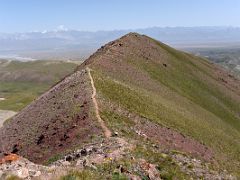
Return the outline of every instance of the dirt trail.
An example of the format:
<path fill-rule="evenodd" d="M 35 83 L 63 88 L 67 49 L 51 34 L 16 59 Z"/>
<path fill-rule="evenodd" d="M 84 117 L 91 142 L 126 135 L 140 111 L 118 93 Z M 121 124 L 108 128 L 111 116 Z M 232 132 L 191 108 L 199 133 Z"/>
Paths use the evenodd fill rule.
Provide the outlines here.
<path fill-rule="evenodd" d="M 93 79 L 91 75 L 90 69 L 87 67 L 86 69 L 88 73 L 89 77 L 90 78 L 93 91 L 92 96 L 93 103 L 95 108 L 95 112 L 97 119 L 99 122 L 104 132 L 104 134 L 107 138 L 111 137 L 112 133 L 111 132 L 105 124 L 103 120 L 101 118 L 99 113 L 99 109 L 98 104 L 96 98 L 96 90 Z"/>

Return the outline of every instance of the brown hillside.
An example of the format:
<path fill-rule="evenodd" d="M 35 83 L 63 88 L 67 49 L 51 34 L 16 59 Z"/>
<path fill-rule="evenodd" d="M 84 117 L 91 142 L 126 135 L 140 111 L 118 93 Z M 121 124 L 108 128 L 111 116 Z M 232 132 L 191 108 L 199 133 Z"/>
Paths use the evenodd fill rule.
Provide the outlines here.
<path fill-rule="evenodd" d="M 19 113 L 12 119 L 5 123 L 4 127 L 0 133 L 0 144 L 1 152 L 10 152 L 20 154 L 25 157 L 26 157 L 35 162 L 42 162 L 57 154 L 71 149 L 82 144 L 82 143 L 87 142 L 94 136 L 101 135 L 102 132 L 94 115 L 92 115 L 92 111 L 91 88 L 90 81 L 88 77 L 87 72 L 83 70 L 84 71 L 79 71 L 66 78 L 61 82 L 40 97 L 34 102 Z"/>

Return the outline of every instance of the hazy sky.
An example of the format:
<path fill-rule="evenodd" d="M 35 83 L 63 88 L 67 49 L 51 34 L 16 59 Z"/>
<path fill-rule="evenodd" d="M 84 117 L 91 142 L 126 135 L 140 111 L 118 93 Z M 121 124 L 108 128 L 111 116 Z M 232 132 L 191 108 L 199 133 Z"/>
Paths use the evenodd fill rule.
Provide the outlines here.
<path fill-rule="evenodd" d="M 62 29 L 68 29 L 89 30 L 93 31 L 98 30 L 128 29 L 131 28 L 141 28 L 157 26 L 240 26 L 240 0 L 0 0 L 0 32 L 15 32 L 38 31 Z"/>

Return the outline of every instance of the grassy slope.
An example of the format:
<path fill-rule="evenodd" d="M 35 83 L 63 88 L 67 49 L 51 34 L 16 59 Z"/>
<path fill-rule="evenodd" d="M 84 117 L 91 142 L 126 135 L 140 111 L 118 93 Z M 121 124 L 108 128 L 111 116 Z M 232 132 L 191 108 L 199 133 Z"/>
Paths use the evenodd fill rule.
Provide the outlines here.
<path fill-rule="evenodd" d="M 167 89 L 167 92 L 163 92 L 151 91 L 146 87 L 139 85 L 131 80 L 127 81 L 120 76 L 107 73 L 92 65 L 94 78 L 98 92 L 101 98 L 106 102 L 112 102 L 144 117 L 159 124 L 174 128 L 174 129 L 192 137 L 210 147 L 214 150 L 216 158 L 223 167 L 236 172 L 240 167 L 240 141 L 240 118 L 236 115 L 240 110 L 240 104 L 239 99 L 235 99 L 221 88 L 222 86 L 218 83 L 213 75 L 213 69 L 209 63 L 202 59 L 194 57 L 190 55 L 176 51 L 162 44 L 155 42 L 167 55 L 167 61 L 169 65 L 166 71 L 162 65 L 154 62 L 149 63 L 144 59 L 129 56 L 126 60 L 130 66 L 134 66 L 139 70 L 145 72 L 150 78 L 154 82 Z M 106 105 L 103 109 L 106 114 L 111 114 Z"/>
<path fill-rule="evenodd" d="M 25 62 L 13 61 L 6 65 L 7 61 L 0 61 L 0 97 L 7 99 L 0 102 L 0 109 L 9 110 L 19 111 L 31 102 L 37 97 L 48 89 L 53 85 L 60 80 L 69 73 L 73 72 L 77 65 L 77 64 L 69 62 L 57 61 L 39 61 Z"/>

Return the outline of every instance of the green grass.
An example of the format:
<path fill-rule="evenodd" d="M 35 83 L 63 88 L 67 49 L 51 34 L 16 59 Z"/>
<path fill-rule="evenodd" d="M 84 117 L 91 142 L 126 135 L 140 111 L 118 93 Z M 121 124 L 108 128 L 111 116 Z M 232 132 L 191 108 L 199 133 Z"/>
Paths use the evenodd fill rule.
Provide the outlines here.
<path fill-rule="evenodd" d="M 0 61 L 0 97 L 7 99 L 0 102 L 0 109 L 7 110 L 19 111 L 20 110 L 29 104 L 35 99 L 59 81 L 64 77 L 70 73 L 72 73 L 77 66 L 77 64 L 71 62 L 55 61 L 49 61 L 40 60 L 36 61 L 24 62 L 16 61 L 12 61 L 6 65 L 6 61 Z"/>
<path fill-rule="evenodd" d="M 95 176 L 97 175 L 95 174 L 91 171 L 87 170 L 82 170 L 84 171 L 71 171 L 66 175 L 62 177 L 61 176 L 59 180 L 96 180 L 100 177 Z"/>
<path fill-rule="evenodd" d="M 149 149 L 149 145 L 145 146 L 147 145 L 143 146 L 142 144 L 138 144 L 133 153 L 136 158 L 143 158 L 149 162 L 157 165 L 157 168 L 159 171 L 161 179 L 167 180 L 176 179 L 190 179 L 189 176 L 181 171 L 180 168 L 174 161 L 170 156 L 164 156 L 160 153 L 152 151 L 150 147 Z"/>
<path fill-rule="evenodd" d="M 57 161 L 63 157 L 63 155 L 57 154 L 47 160 L 46 165 L 48 165 L 52 164 L 52 163 Z"/>
<path fill-rule="evenodd" d="M 133 164 L 130 159 L 126 158 L 122 158 L 122 159 L 115 161 L 104 162 L 104 163 L 97 165 L 97 169 L 98 173 L 102 174 L 103 175 L 105 179 L 120 180 L 127 180 L 127 178 L 124 174 L 120 174 L 118 171 L 118 166 L 121 165 L 126 169 L 130 170 Z"/>
<path fill-rule="evenodd" d="M 195 87 L 200 89 L 199 96 L 202 92 L 201 98 L 195 100 L 193 99 L 183 98 L 184 101 L 180 102 L 170 101 L 166 98 L 162 97 L 162 95 L 154 92 L 148 91 L 144 88 L 128 84 L 123 85 L 114 81 L 109 77 L 107 77 L 102 73 L 95 71 L 92 72 L 98 93 L 108 102 L 113 102 L 119 106 L 121 106 L 126 109 L 159 124 L 170 127 L 184 134 L 192 137 L 199 141 L 204 143 L 213 149 L 216 154 L 216 157 L 222 165 L 230 170 L 235 171 L 240 167 L 239 163 L 240 159 L 239 155 L 240 151 L 240 147 L 239 138 L 240 138 L 239 127 L 236 117 L 229 111 L 222 107 L 209 96 L 204 99 L 204 93 L 209 92 L 204 89 L 206 87 Z M 113 125 L 113 128 L 119 126 L 124 126 L 124 120 L 120 123 L 115 122 L 119 120 L 119 116 L 107 112 L 103 112 L 103 119 L 109 119 Z M 199 102 L 202 98 L 207 101 L 208 106 L 204 106 Z M 189 97 L 194 96 L 193 94 L 188 94 Z M 229 103 L 222 101 L 224 105 Z M 127 132 L 127 129 L 119 128 Z M 225 157 L 226 161 L 222 162 Z M 220 101 L 223 97 L 219 97 Z M 236 102 L 230 102 L 229 104 L 234 103 Z M 171 90 L 175 93 L 177 91 Z"/>
<path fill-rule="evenodd" d="M 129 168 L 130 166 L 130 165 L 127 159 L 122 159 L 122 160 L 110 162 L 106 162 L 97 166 L 97 170 L 89 168 L 85 169 L 81 171 L 71 171 L 67 173 L 68 174 L 63 176 L 58 180 L 98 180 L 102 179 L 121 180 L 125 180 L 129 179 L 123 174 L 116 171 L 118 166 L 121 164 L 125 166 L 123 167 L 127 167 L 126 164 L 127 162 Z"/>
<path fill-rule="evenodd" d="M 159 71 L 159 65 L 153 64 L 139 63 L 142 69 L 148 72 L 151 77 L 156 80 L 170 88 L 174 91 L 185 97 L 186 97 L 203 108 L 212 113 L 223 121 L 230 125 L 237 130 L 240 131 L 240 123 L 238 113 L 240 109 L 240 102 L 229 95 L 223 90 L 214 84 L 212 80 L 211 80 L 213 72 L 209 68 L 209 64 L 206 60 L 184 53 L 175 50 L 165 45 L 158 43 L 158 45 L 166 50 L 166 52 L 173 56 L 171 59 L 172 63 L 174 63 L 177 68 L 168 72 L 164 71 Z M 192 66 L 186 66 L 190 64 Z"/>
<path fill-rule="evenodd" d="M 50 85 L 46 84 L 39 83 L 21 82 L 0 82 L 0 96 L 1 98 L 5 98 L 5 100 L 1 101 L 0 102 L 0 109 L 7 110 L 19 111 L 20 110 L 30 103 L 36 98 L 46 91 L 49 87 L 50 89 Z"/>
<path fill-rule="evenodd" d="M 144 159 L 149 163 L 151 163 L 157 165 L 157 169 L 158 169 L 162 179 L 164 179 L 168 180 L 176 178 L 181 179 L 189 179 L 189 178 L 185 173 L 181 172 L 180 168 L 175 163 L 168 155 L 162 153 L 156 152 L 155 152 L 151 149 L 152 145 L 153 145 L 151 141 L 147 140 L 145 140 L 139 136 L 137 136 L 135 132 L 131 129 L 135 124 L 133 121 L 128 118 L 124 116 L 111 111 L 106 107 L 101 111 L 101 116 L 104 120 L 108 127 L 109 127 L 114 131 L 118 131 L 119 135 L 129 139 L 134 140 L 135 144 L 137 141 L 137 146 L 130 152 L 128 153 L 132 155 L 138 162 L 138 159 Z M 125 162 L 124 167 L 131 169 L 134 164 L 135 163 L 130 160 L 125 159 Z M 140 172 L 139 172 L 135 174 L 139 176 L 143 179 L 148 179 L 148 177 Z M 111 171 L 115 168 L 110 168 L 108 164 L 107 167 L 103 171 Z"/>
<path fill-rule="evenodd" d="M 110 111 L 106 108 L 101 113 L 101 118 L 104 120 L 108 127 L 110 127 L 113 132 L 118 132 L 120 136 L 124 136 L 130 138 L 134 138 L 132 137 L 136 134 L 129 128 L 135 124 L 135 123 L 128 118 L 124 116 L 118 114 Z"/>
<path fill-rule="evenodd" d="M 129 60 L 130 63 L 135 65 L 143 71 L 147 72 L 152 79 L 155 80 L 169 88 L 182 96 L 187 98 L 196 104 L 207 110 L 220 118 L 224 121 L 236 128 L 240 131 L 240 124 L 239 117 L 236 116 L 239 111 L 240 103 L 236 101 L 226 94 L 220 91 L 219 88 L 204 79 L 206 77 L 201 77 L 198 73 L 207 74 L 207 69 L 205 65 L 203 69 L 201 64 L 199 65 L 194 64 L 186 54 L 179 52 L 168 47 L 163 46 L 171 56 L 169 56 L 169 61 L 176 67 L 169 70 L 162 69 L 162 64 L 154 63 L 148 63 L 144 60 L 139 59 L 138 61 L 134 60 L 135 59 Z M 202 63 L 206 62 L 202 60 Z"/>
<path fill-rule="evenodd" d="M 60 61 L 52 61 L 38 60 L 36 61 L 31 61 L 27 62 L 15 61 L 10 62 L 7 66 L 0 62 L 0 70 L 1 72 L 0 81 L 4 81 L 9 82 L 9 81 L 32 82 L 37 82 L 52 83 L 58 81 L 66 75 L 74 71 L 74 70 L 77 66 L 77 64 L 76 63 Z"/>

